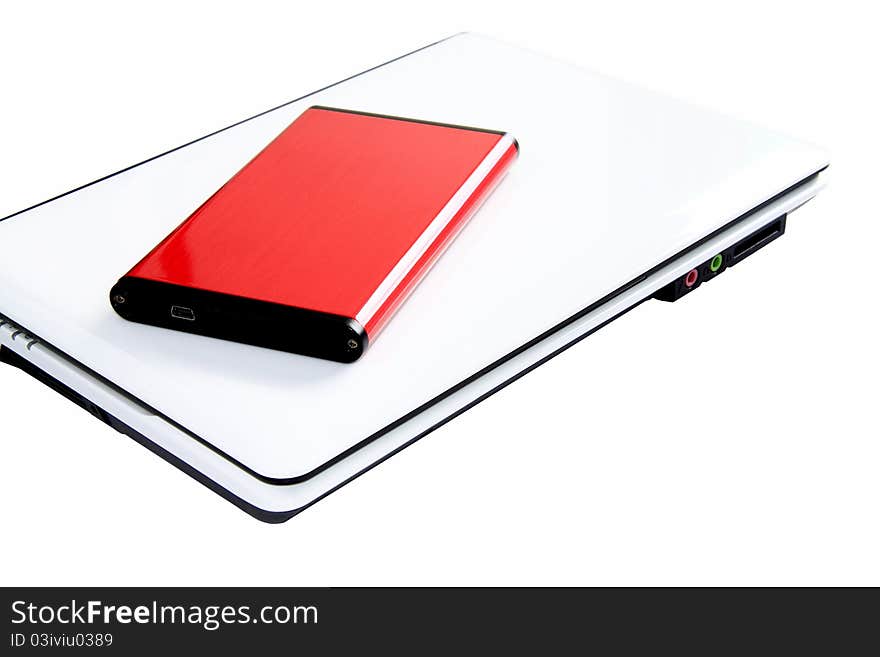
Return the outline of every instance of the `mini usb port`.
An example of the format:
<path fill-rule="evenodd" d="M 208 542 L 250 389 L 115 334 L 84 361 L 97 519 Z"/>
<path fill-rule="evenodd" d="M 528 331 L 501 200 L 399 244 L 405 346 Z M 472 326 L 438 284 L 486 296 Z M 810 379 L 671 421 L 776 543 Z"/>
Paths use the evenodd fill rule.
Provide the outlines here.
<path fill-rule="evenodd" d="M 195 321 L 196 318 L 193 309 L 172 304 L 170 313 L 173 318 L 189 321 Z"/>

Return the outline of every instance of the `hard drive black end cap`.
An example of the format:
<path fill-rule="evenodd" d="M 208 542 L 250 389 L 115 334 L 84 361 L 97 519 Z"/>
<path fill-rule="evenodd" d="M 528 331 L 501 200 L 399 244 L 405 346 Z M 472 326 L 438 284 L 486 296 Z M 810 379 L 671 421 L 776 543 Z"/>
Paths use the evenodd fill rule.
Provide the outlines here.
<path fill-rule="evenodd" d="M 128 319 L 130 305 L 129 302 L 129 292 L 125 283 L 125 278 L 123 277 L 110 289 L 109 297 L 112 308 L 123 318 Z"/>
<path fill-rule="evenodd" d="M 350 318 L 346 320 L 345 343 L 343 346 L 342 356 L 339 360 L 344 363 L 352 363 L 358 360 L 366 350 L 369 344 L 369 339 L 364 327 L 356 320 Z"/>

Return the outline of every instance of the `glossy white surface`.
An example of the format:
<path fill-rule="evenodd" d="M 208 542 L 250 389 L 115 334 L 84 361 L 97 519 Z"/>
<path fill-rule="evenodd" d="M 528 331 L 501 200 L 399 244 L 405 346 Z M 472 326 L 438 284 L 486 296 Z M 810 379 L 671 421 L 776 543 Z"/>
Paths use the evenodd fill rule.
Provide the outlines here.
<path fill-rule="evenodd" d="M 468 34 L 447 41 L 0 224 L 0 311 L 257 471 L 272 478 L 302 475 L 719 227 L 822 167 L 825 156 L 808 145 Z M 517 135 L 523 151 L 513 170 L 360 362 L 348 366 L 126 323 L 114 315 L 105 296 L 115 280 L 301 111 L 314 103 L 449 122 L 498 127 Z"/>
<path fill-rule="evenodd" d="M 814 181 L 768 205 L 745 221 L 727 230 L 648 277 L 640 283 L 475 380 L 379 438 L 302 483 L 279 485 L 262 482 L 154 414 L 150 413 L 75 365 L 68 362 L 40 344 L 34 344 L 28 335 L 9 325 L 0 326 L 0 342 L 32 362 L 160 446 L 184 461 L 234 495 L 265 511 L 288 512 L 308 505 L 426 432 L 516 375 L 570 344 L 650 296 L 653 292 L 784 213 L 794 210 L 812 198 L 822 187 L 821 179 Z"/>

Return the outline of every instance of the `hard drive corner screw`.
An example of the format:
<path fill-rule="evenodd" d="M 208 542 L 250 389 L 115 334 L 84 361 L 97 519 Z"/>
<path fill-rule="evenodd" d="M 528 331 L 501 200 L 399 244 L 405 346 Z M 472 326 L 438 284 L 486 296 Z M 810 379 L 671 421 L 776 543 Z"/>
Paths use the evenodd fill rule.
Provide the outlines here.
<path fill-rule="evenodd" d="M 121 294 L 116 294 L 113 299 L 115 303 L 119 304 L 123 304 L 126 300 L 125 296 Z"/>
<path fill-rule="evenodd" d="M 358 341 L 354 339 L 349 339 L 347 343 L 347 347 L 351 350 L 354 350 L 358 348 Z"/>

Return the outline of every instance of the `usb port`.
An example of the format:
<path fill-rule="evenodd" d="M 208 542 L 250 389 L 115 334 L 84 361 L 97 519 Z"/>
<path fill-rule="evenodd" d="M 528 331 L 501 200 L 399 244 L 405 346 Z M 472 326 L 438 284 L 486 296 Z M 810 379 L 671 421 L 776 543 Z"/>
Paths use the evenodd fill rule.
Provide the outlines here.
<path fill-rule="evenodd" d="M 172 305 L 170 313 L 172 317 L 177 319 L 189 321 L 195 321 L 196 317 L 194 312 L 191 308 L 174 305 Z"/>

